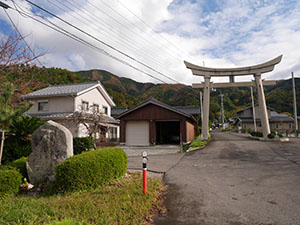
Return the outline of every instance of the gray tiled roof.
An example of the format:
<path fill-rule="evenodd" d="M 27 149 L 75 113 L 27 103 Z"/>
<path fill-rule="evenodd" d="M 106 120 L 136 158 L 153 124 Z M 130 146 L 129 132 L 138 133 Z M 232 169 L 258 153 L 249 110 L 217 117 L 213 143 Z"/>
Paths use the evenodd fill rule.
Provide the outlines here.
<path fill-rule="evenodd" d="M 72 112 L 68 112 L 64 113 L 42 113 L 36 114 L 38 113 L 33 114 L 27 113 L 26 114 L 32 117 L 37 117 L 41 119 L 47 120 L 52 119 L 68 119 L 72 118 L 73 114 Z M 102 115 L 102 122 L 105 123 L 113 123 L 118 124 L 119 122 L 119 120 L 117 120 L 111 117 L 104 115 Z"/>
<path fill-rule="evenodd" d="M 176 109 L 186 113 L 187 114 L 195 115 L 199 115 L 200 113 L 200 107 L 194 106 L 174 106 L 175 109 L 176 107 Z"/>
<path fill-rule="evenodd" d="M 27 94 L 21 97 L 25 99 L 40 97 L 59 96 L 74 95 L 76 96 L 77 95 L 81 92 L 91 88 L 98 85 L 100 83 L 94 83 L 96 82 L 92 83 L 88 83 L 70 84 L 56 85 L 50 86 L 46 88 Z"/>
<path fill-rule="evenodd" d="M 192 106 L 174 106 L 172 107 L 186 114 L 193 115 L 199 115 L 200 113 L 200 107 Z M 126 107 L 116 107 L 111 109 L 111 114 L 114 118 L 115 117 L 123 113 L 128 110 Z"/>
<path fill-rule="evenodd" d="M 272 111 L 271 114 L 270 118 L 269 119 L 270 122 L 293 122 L 294 120 L 293 118 L 289 117 L 290 116 L 284 114 L 280 114 L 276 112 Z M 237 117 L 243 122 L 253 122 L 253 118 L 251 117 Z M 260 120 L 260 118 L 256 118 L 256 121 L 259 122 Z"/>
<path fill-rule="evenodd" d="M 32 117 L 38 117 L 38 118 L 47 120 L 48 119 L 64 119 L 72 115 L 74 113 L 70 112 L 65 112 L 67 113 L 24 113 Z"/>
<path fill-rule="evenodd" d="M 113 116 L 114 117 L 119 115 L 127 110 L 127 108 L 125 107 L 114 107 L 116 108 L 111 108 L 111 116 Z"/>

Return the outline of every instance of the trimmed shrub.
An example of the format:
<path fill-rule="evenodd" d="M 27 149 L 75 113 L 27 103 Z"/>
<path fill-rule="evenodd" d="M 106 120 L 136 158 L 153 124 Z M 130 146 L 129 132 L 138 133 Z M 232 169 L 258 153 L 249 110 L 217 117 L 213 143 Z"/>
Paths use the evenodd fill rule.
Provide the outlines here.
<path fill-rule="evenodd" d="M 259 131 L 256 132 L 254 131 L 250 133 L 252 135 L 250 136 L 263 137 L 263 133 Z"/>
<path fill-rule="evenodd" d="M 85 152 L 81 153 L 83 154 L 73 156 L 69 158 L 63 162 L 57 165 L 55 175 L 55 187 L 58 192 L 68 192 L 73 191 L 88 190 L 96 188 L 105 184 L 114 179 L 118 178 L 122 176 L 126 173 L 127 169 L 127 156 L 124 151 L 119 148 L 104 148 L 93 151 Z"/>
<path fill-rule="evenodd" d="M 258 134 L 255 134 L 259 137 L 263 137 L 263 133 L 259 131 L 255 132 Z"/>
<path fill-rule="evenodd" d="M 7 164 L 7 165 L 15 168 L 22 174 L 23 178 L 27 178 L 28 180 L 28 176 L 26 166 L 27 157 L 23 157 L 21 158 L 16 160 L 12 162 Z"/>
<path fill-rule="evenodd" d="M 2 198 L 11 196 L 16 194 L 19 192 L 19 188 L 22 182 L 22 176 L 17 170 L 13 169 L 9 169 L 5 167 L 0 169 L 0 199 Z"/>
<path fill-rule="evenodd" d="M 88 151 L 93 148 L 93 144 L 94 142 L 92 137 L 77 137 L 73 138 L 73 143 L 74 155 L 77 155 L 82 153 L 83 152 Z"/>
<path fill-rule="evenodd" d="M 271 133 L 269 133 L 268 136 L 269 139 L 274 139 L 275 137 L 275 135 Z"/>

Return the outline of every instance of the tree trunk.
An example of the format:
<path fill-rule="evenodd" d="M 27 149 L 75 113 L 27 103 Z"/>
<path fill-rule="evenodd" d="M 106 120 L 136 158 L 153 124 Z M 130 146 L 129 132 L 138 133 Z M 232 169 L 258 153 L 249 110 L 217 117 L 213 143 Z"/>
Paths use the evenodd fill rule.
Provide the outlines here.
<path fill-rule="evenodd" d="M 5 135 L 5 131 L 2 129 L 1 143 L 0 152 L 0 164 L 1 166 L 2 156 L 4 145 Z"/>

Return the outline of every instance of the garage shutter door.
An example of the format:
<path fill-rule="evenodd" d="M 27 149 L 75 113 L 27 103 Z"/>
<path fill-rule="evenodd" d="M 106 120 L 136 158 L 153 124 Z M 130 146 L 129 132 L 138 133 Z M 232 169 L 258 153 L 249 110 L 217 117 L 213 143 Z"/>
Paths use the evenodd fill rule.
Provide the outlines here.
<path fill-rule="evenodd" d="M 142 146 L 149 145 L 149 122 L 147 121 L 128 121 L 126 124 L 126 145 L 131 146 Z"/>

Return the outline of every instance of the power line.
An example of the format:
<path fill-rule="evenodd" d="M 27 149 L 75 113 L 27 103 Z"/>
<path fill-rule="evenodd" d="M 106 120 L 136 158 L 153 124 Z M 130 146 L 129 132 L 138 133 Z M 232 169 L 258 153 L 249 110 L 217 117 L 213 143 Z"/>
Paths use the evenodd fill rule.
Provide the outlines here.
<path fill-rule="evenodd" d="M 52 24 L 54 26 L 51 26 L 39 20 L 34 17 L 23 11 L 24 12 L 19 11 L 16 6 L 16 3 L 14 3 L 16 8 L 15 9 L 21 16 L 30 18 L 36 21 L 37 22 L 42 24 L 76 41 L 101 53 L 102 54 L 107 56 L 119 62 L 136 70 L 146 75 L 163 83 L 167 84 L 166 82 L 142 70 L 119 58 L 114 56 L 102 49 L 97 47 L 92 44 L 73 34 L 72 34 L 64 29 L 51 22 L 40 15 L 38 16 L 41 18 Z"/>
<path fill-rule="evenodd" d="M 21 38 L 25 44 L 32 54 L 34 58 L 38 58 L 37 57 L 32 49 L 28 44 L 25 39 L 22 35 L 13 21 L 9 15 L 3 7 L 3 9 L 4 11 L 10 21 L 14 28 Z M 42 66 L 42 63 L 38 60 L 40 59 L 37 59 L 38 63 Z"/>
<path fill-rule="evenodd" d="M 141 32 L 145 33 L 146 32 L 135 24 L 130 21 L 124 16 L 108 4 L 104 1 L 102 0 L 100 1 L 104 3 L 103 4 L 116 14 L 123 18 L 124 19 L 130 24 L 134 27 L 141 31 Z M 165 45 L 158 39 L 154 37 L 153 38 L 155 41 L 155 42 L 151 42 L 152 45 L 155 45 L 156 42 L 157 41 L 158 42 L 162 45 L 160 46 L 157 45 L 158 48 L 160 48 Z M 169 54 L 172 54 L 176 59 L 178 53 L 170 50 L 171 49 L 166 49 L 169 50 Z M 101 9 L 87 0 L 86 2 L 98 10 L 102 11 Z M 135 32 L 137 34 L 143 38 L 143 39 L 147 39 L 143 37 L 139 34 L 140 33 Z M 115 19 L 109 15 L 105 14 L 109 17 Z M 127 26 L 123 25 L 125 27 L 128 29 L 130 29 Z M 153 30 L 152 28 L 151 30 Z"/>
<path fill-rule="evenodd" d="M 76 19 L 89 26 L 92 25 L 99 28 L 97 31 L 105 36 L 107 36 L 111 39 L 112 38 L 111 35 L 108 35 L 107 32 L 102 32 L 100 31 L 104 28 L 102 27 L 101 27 L 92 20 L 88 19 L 90 18 L 85 17 L 89 23 L 86 22 L 81 19 L 82 15 L 78 13 L 75 13 L 81 17 L 79 18 L 78 18 L 72 14 L 75 12 L 69 15 Z M 167 70 L 171 72 L 167 67 L 158 60 L 157 60 L 151 56 L 148 52 L 144 51 L 143 50 L 144 53 L 143 54 L 148 56 L 151 61 L 161 67 L 163 67 Z M 143 48 L 137 48 L 136 44 L 132 44 L 130 39 L 125 36 L 124 38 L 129 41 L 126 42 L 137 51 L 135 51 L 139 56 L 140 54 L 139 50 Z M 109 26 L 105 23 L 95 17 L 92 18 L 94 18 L 98 21 L 102 23 L 104 26 L 108 28 L 108 33 L 109 31 L 113 32 L 113 31 L 110 26 Z M 47 0 L 48 2 L 52 4 L 57 8 L 63 11 L 64 12 L 66 12 L 67 11 L 52 1 Z M 123 44 L 123 43 L 119 41 L 119 37 L 121 36 L 114 33 L 111 33 L 115 36 L 118 43 Z M 75 10 L 61 3 L 60 1 L 56 0 L 58 3 L 62 5 L 66 8 L 70 10 Z M 84 15 L 92 16 L 92 14 L 90 14 L 84 13 Z M 74 7 L 79 10 L 81 9 L 77 8 L 75 5 Z M 85 10 L 81 10 L 82 11 L 87 11 Z"/>
<path fill-rule="evenodd" d="M 151 29 L 153 32 L 154 30 L 154 28 L 142 19 L 131 10 L 125 5 L 120 1 L 118 0 L 116 0 L 120 5 L 128 11 L 135 17 L 139 20 L 145 25 Z M 159 35 L 160 36 L 167 42 L 176 49 L 182 53 L 189 58 L 188 54 L 184 51 L 180 49 L 170 41 L 166 38 L 160 33 L 158 33 Z"/>
<path fill-rule="evenodd" d="M 120 63 L 132 68 L 133 69 L 142 73 L 165 84 L 167 84 L 166 82 L 149 73 L 144 71 L 121 59 L 117 57 L 112 55 L 106 51 L 94 45 L 75 35 L 58 26 L 42 16 L 43 15 L 37 15 L 33 14 L 33 16 L 27 13 L 19 6 L 12 0 L 10 0 L 14 3 L 15 9 L 11 8 L 14 10 L 18 12 L 21 16 L 29 18 L 48 27 L 49 28 L 54 30 L 70 38 L 99 52 L 102 54 L 107 56 L 119 62 Z M 43 19 L 44 20 L 51 24 L 52 24 L 52 26 L 35 18 L 37 16 Z M 189 89 L 193 90 L 190 86 L 185 86 Z M 178 89 L 179 87 L 174 86 L 175 89 Z M 20 10 L 17 9 L 20 8 Z"/>
<path fill-rule="evenodd" d="M 75 29 L 86 35 L 95 40 L 108 47 L 122 55 L 130 59 L 147 68 L 159 74 L 164 77 L 169 79 L 177 83 L 181 83 L 174 79 L 162 73 L 155 69 L 140 61 L 124 52 L 101 40 L 97 38 L 89 33 L 81 29 L 67 21 L 61 18 L 48 10 L 47 10 L 40 6 L 28 0 L 24 0 L 27 2 L 41 10 L 54 17 L 70 26 Z"/>

